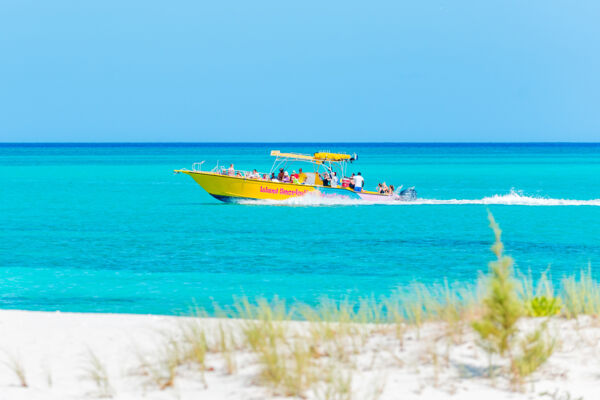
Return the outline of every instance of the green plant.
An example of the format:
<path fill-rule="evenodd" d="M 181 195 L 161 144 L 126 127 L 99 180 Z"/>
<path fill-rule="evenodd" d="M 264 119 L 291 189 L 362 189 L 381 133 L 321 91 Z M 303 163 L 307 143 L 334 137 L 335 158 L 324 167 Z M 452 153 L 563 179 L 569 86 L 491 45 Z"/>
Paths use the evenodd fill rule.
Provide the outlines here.
<path fill-rule="evenodd" d="M 547 337 L 547 320 L 534 331 L 526 336 L 519 342 L 520 352 L 511 362 L 511 369 L 513 373 L 513 381 L 520 384 L 528 376 L 534 372 L 547 361 L 555 349 L 556 341 Z"/>
<path fill-rule="evenodd" d="M 492 214 L 488 212 L 489 223 L 496 237 L 492 249 L 498 260 L 489 263 L 489 275 L 487 283 L 487 294 L 484 300 L 484 315 L 472 324 L 473 329 L 479 334 L 482 340 L 481 344 L 484 349 L 491 354 L 496 353 L 503 357 L 507 352 L 510 356 L 512 339 L 517 331 L 516 323 L 523 313 L 521 305 L 516 292 L 516 284 L 513 273 L 513 258 L 503 255 L 503 244 L 501 240 L 501 231 Z"/>
<path fill-rule="evenodd" d="M 526 302 L 526 307 L 528 315 L 534 317 L 541 317 L 557 315 L 559 314 L 562 308 L 562 303 L 560 298 L 555 297 L 537 296 Z"/>

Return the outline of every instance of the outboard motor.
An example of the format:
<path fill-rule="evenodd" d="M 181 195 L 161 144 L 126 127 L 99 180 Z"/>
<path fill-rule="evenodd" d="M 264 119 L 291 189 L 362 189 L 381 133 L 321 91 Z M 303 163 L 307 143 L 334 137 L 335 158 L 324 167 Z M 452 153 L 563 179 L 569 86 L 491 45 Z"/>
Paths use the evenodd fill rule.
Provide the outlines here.
<path fill-rule="evenodd" d="M 417 199 L 417 193 L 414 187 L 410 187 L 410 188 L 405 189 L 398 192 L 398 195 L 399 199 L 397 200 L 406 201 L 413 201 Z"/>

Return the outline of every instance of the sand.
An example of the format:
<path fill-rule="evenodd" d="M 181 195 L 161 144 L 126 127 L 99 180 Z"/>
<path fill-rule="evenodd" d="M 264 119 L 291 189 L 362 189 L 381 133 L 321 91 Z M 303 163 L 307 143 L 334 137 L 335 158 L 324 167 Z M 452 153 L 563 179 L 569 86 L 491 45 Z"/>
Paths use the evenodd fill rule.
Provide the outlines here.
<path fill-rule="evenodd" d="M 273 389 L 259 384 L 259 367 L 253 354 L 239 350 L 235 355 L 236 372 L 229 374 L 222 355 L 213 352 L 207 356 L 204 385 L 201 372 L 191 368 L 179 368 L 173 386 L 161 389 L 150 376 L 143 374 L 142 361 L 154 358 L 160 351 L 160 344 L 189 318 L 168 316 L 115 314 L 89 314 L 0 310 L 0 399 L 80 399 L 106 397 L 117 399 L 257 399 L 277 397 Z M 550 399 L 555 400 L 600 399 L 600 324 L 594 318 L 582 317 L 577 320 L 553 319 L 549 329 L 560 344 L 548 362 L 516 391 L 504 377 L 489 379 L 488 374 L 488 358 L 476 343 L 475 335 L 467 332 L 459 344 L 449 345 L 442 332 L 444 328 L 440 323 L 426 323 L 418 333 L 413 327 L 405 332 L 402 347 L 393 333 L 374 335 L 361 343 L 357 355 L 347 348 L 354 366 L 351 371 L 331 371 L 351 378 L 351 390 L 353 399 L 519 399 Z M 106 371 L 108 386 L 98 385 L 93 376 L 92 360 L 94 356 Z M 210 331 L 224 320 L 201 319 L 200 323 Z M 324 390 L 306 392 L 310 399 L 328 398 Z M 21 385 L 16 365 L 23 369 L 27 388 Z M 239 331 L 242 321 L 228 319 L 227 324 Z M 306 323 L 292 322 L 295 330 L 307 329 Z M 527 329 L 540 321 L 522 321 L 523 329 Z"/>

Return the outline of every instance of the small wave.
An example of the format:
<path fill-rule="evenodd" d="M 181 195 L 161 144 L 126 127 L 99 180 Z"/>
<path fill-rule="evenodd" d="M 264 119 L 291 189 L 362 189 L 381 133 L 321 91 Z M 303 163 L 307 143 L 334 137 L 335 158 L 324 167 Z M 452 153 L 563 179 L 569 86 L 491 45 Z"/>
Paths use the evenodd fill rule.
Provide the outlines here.
<path fill-rule="evenodd" d="M 505 195 L 494 195 L 489 197 L 485 197 L 481 199 L 449 199 L 445 200 L 437 199 L 419 199 L 410 203 L 417 205 L 419 204 L 424 205 L 430 204 L 435 205 L 466 205 L 470 204 L 493 205 L 506 205 L 529 206 L 600 206 L 600 199 L 585 200 L 565 199 L 559 199 L 527 196 L 512 192 Z"/>
<path fill-rule="evenodd" d="M 528 196 L 514 190 L 507 194 L 503 195 L 497 194 L 479 199 L 418 199 L 414 201 L 390 201 L 388 200 L 379 202 L 350 199 L 339 197 L 322 197 L 316 194 L 309 194 L 299 197 L 293 197 L 282 201 L 272 200 L 245 200 L 239 201 L 240 204 L 255 205 L 298 206 L 354 206 L 377 205 L 409 206 L 414 205 L 504 205 L 529 206 L 600 206 L 600 199 L 583 200 L 569 199 L 560 199 L 540 197 Z"/>

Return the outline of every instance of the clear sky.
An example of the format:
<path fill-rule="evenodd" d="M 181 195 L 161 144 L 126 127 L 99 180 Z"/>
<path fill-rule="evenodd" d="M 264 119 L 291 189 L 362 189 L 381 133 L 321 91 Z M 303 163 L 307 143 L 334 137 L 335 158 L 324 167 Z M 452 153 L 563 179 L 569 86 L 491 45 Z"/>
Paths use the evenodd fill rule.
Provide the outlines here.
<path fill-rule="evenodd" d="M 0 141 L 488 141 L 600 141 L 600 1 L 508 0 L 317 1 L 257 0 L 250 1 L 56 0 L 49 1 L 3 0 L 0 5 Z"/>

